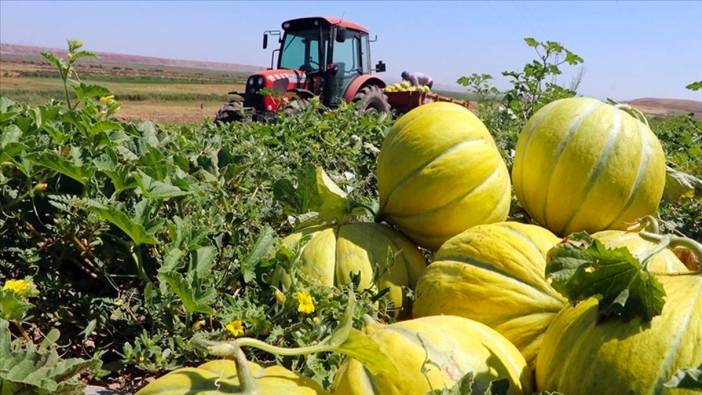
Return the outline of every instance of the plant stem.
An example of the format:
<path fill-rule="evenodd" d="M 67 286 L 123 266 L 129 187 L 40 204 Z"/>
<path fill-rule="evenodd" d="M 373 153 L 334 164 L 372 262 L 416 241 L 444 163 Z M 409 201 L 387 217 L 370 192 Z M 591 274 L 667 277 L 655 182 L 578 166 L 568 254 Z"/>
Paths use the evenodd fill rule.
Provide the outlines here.
<path fill-rule="evenodd" d="M 68 88 L 68 75 L 70 71 L 70 65 L 66 67 L 65 74 L 63 69 L 59 69 L 59 72 L 61 77 L 63 81 L 64 90 L 66 99 L 67 105 L 70 111 L 73 111 L 73 107 L 72 107 L 69 95 Z"/>
<path fill-rule="evenodd" d="M 27 343 L 33 343 L 31 339 L 26 332 L 22 326 L 18 321 L 14 321 L 13 319 L 12 323 L 17 329 L 20 333 L 20 335 L 24 338 Z"/>
<path fill-rule="evenodd" d="M 292 356 L 315 353 L 327 351 L 333 351 L 335 347 L 328 345 L 323 341 L 319 344 L 304 347 L 290 348 L 286 348 L 274 346 L 254 338 L 240 338 L 236 341 L 242 346 L 246 346 L 253 347 L 272 354 L 287 356 Z"/>
<path fill-rule="evenodd" d="M 664 248 L 669 248 L 672 249 L 678 247 L 682 247 L 689 250 L 696 256 L 699 261 L 702 261 L 702 244 L 689 238 L 669 235 L 661 235 L 642 230 L 639 234 L 645 240 L 661 244 L 666 243 L 663 248 L 657 248 L 660 246 L 656 246 L 654 255 Z M 697 273 L 702 273 L 702 267 L 697 269 Z M 645 260 L 649 259 L 652 256 L 648 256 Z"/>

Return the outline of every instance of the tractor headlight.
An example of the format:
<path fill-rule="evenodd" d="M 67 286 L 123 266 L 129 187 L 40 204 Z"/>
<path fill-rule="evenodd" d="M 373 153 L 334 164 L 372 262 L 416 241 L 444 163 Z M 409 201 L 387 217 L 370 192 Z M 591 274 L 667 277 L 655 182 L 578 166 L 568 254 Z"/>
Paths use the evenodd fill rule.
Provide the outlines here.
<path fill-rule="evenodd" d="M 256 81 L 257 85 L 262 86 L 263 86 L 264 82 L 264 78 L 262 76 L 258 76 L 260 77 L 257 77 Z"/>

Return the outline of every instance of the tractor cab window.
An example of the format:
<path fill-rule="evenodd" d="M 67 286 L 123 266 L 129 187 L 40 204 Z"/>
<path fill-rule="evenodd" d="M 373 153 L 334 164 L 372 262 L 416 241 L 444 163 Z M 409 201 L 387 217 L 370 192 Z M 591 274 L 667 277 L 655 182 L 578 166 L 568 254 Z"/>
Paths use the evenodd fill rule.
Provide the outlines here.
<path fill-rule="evenodd" d="M 332 62 L 347 76 L 360 74 L 363 71 L 361 59 L 361 42 L 359 33 L 351 30 L 345 30 L 344 41 L 334 43 L 333 57 Z"/>
<path fill-rule="evenodd" d="M 295 31 L 288 31 L 285 33 L 279 60 L 279 68 L 290 69 L 298 69 L 311 71 L 320 69 L 319 53 L 320 45 L 319 47 L 320 32 L 319 28 L 312 28 L 308 29 L 303 29 Z"/>

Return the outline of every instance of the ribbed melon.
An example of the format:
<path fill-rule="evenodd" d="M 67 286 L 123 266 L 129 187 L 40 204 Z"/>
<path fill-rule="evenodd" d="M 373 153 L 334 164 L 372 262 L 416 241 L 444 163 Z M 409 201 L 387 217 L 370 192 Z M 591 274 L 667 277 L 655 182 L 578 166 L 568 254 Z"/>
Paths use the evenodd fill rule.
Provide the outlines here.
<path fill-rule="evenodd" d="M 336 374 L 333 395 L 425 395 L 432 389 L 450 388 L 468 372 L 473 372 L 475 379 L 473 388 L 475 393 L 483 394 L 492 380 L 509 379 L 508 395 L 531 394 L 531 374 L 523 357 L 513 345 L 498 333 L 485 325 L 465 318 L 450 316 L 434 316 L 399 322 L 391 325 L 369 324 L 364 330 L 397 367 L 395 374 L 382 373 L 374 376 L 356 360 L 348 359 Z"/>
<path fill-rule="evenodd" d="M 621 109 L 592 98 L 569 98 L 552 102 L 541 109 L 529 120 L 519 136 L 512 174 L 515 190 L 520 201 L 531 217 L 557 234 L 564 235 L 583 230 L 593 233 L 604 229 L 625 229 L 640 218 L 655 211 L 661 198 L 665 182 L 665 156 L 660 143 L 648 126 Z"/>
<path fill-rule="evenodd" d="M 508 214 L 511 194 L 509 174 L 492 137 L 483 123 L 467 109 L 453 103 L 438 102 L 420 106 L 398 119 L 385 138 L 379 157 L 377 173 L 381 215 L 397 226 L 406 235 L 424 247 L 435 250 L 447 239 L 474 225 L 503 221 Z"/>
<path fill-rule="evenodd" d="M 691 395 L 700 393 L 692 390 L 670 389 L 663 386 L 678 369 L 698 367 L 702 362 L 702 274 L 686 275 L 658 275 L 667 295 L 662 314 L 653 318 L 649 323 L 643 322 L 638 318 L 625 322 L 619 319 L 599 320 L 597 299 L 592 298 L 562 311 L 547 330 L 537 359 L 536 370 L 537 387 L 539 391 L 555 391 L 570 395 L 615 394 L 650 394 Z"/>
<path fill-rule="evenodd" d="M 292 246 L 304 238 L 308 239 L 303 248 L 297 272 L 300 277 L 312 284 L 330 286 L 340 286 L 350 283 L 354 274 L 360 274 L 360 282 L 359 286 L 363 289 L 375 286 L 379 289 L 389 288 L 389 299 L 399 311 L 406 302 L 406 289 L 414 289 L 416 282 L 426 265 L 426 261 L 415 245 L 399 233 L 384 225 L 375 223 L 350 223 L 352 224 L 309 227 L 290 235 L 283 240 L 283 245 Z"/>
<path fill-rule="evenodd" d="M 137 395 L 242 395 L 252 395 L 251 388 L 245 389 L 239 379 L 236 364 L 233 360 L 215 360 L 203 364 L 197 367 L 186 367 L 175 370 L 157 379 L 138 391 Z M 255 394 L 264 395 L 329 395 L 318 383 L 311 379 L 276 365 L 264 368 L 250 361 L 248 365 L 251 374 L 257 386 Z"/>
<path fill-rule="evenodd" d="M 511 222 L 475 226 L 448 240 L 435 254 L 434 261 L 425 271 L 417 283 L 413 313 L 415 317 L 444 314 L 461 316 L 482 322 L 501 333 L 519 349 L 530 364 L 535 360 L 544 332 L 551 321 L 565 306 L 568 302 L 546 282 L 545 275 L 546 256 L 548 251 L 561 240 L 548 230 L 538 226 Z"/>
<path fill-rule="evenodd" d="M 645 258 L 657 244 L 644 239 L 636 232 L 631 232 L 610 230 L 594 233 L 592 237 L 602 242 L 607 248 L 615 248 L 624 247 L 628 249 L 634 257 L 640 260 Z M 664 273 L 687 272 L 688 268 L 677 257 L 670 249 L 664 249 L 658 253 L 653 257 L 648 265 L 648 271 L 656 273 Z"/>

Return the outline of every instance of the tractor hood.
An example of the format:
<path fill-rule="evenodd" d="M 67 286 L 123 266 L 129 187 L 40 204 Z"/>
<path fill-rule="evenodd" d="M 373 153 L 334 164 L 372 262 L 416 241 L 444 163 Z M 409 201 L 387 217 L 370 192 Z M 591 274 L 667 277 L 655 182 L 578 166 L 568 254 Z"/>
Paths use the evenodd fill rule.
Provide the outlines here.
<path fill-rule="evenodd" d="M 297 83 L 301 84 L 306 82 L 306 75 L 302 70 L 279 69 L 267 69 L 265 70 L 261 70 L 256 72 L 249 77 L 249 82 L 254 78 L 253 84 L 250 84 L 247 80 L 247 88 L 251 85 L 254 85 L 260 87 L 273 88 L 277 80 L 278 81 L 286 80 L 285 85 L 289 83 Z M 262 77 L 264 79 L 262 85 L 258 77 Z"/>

